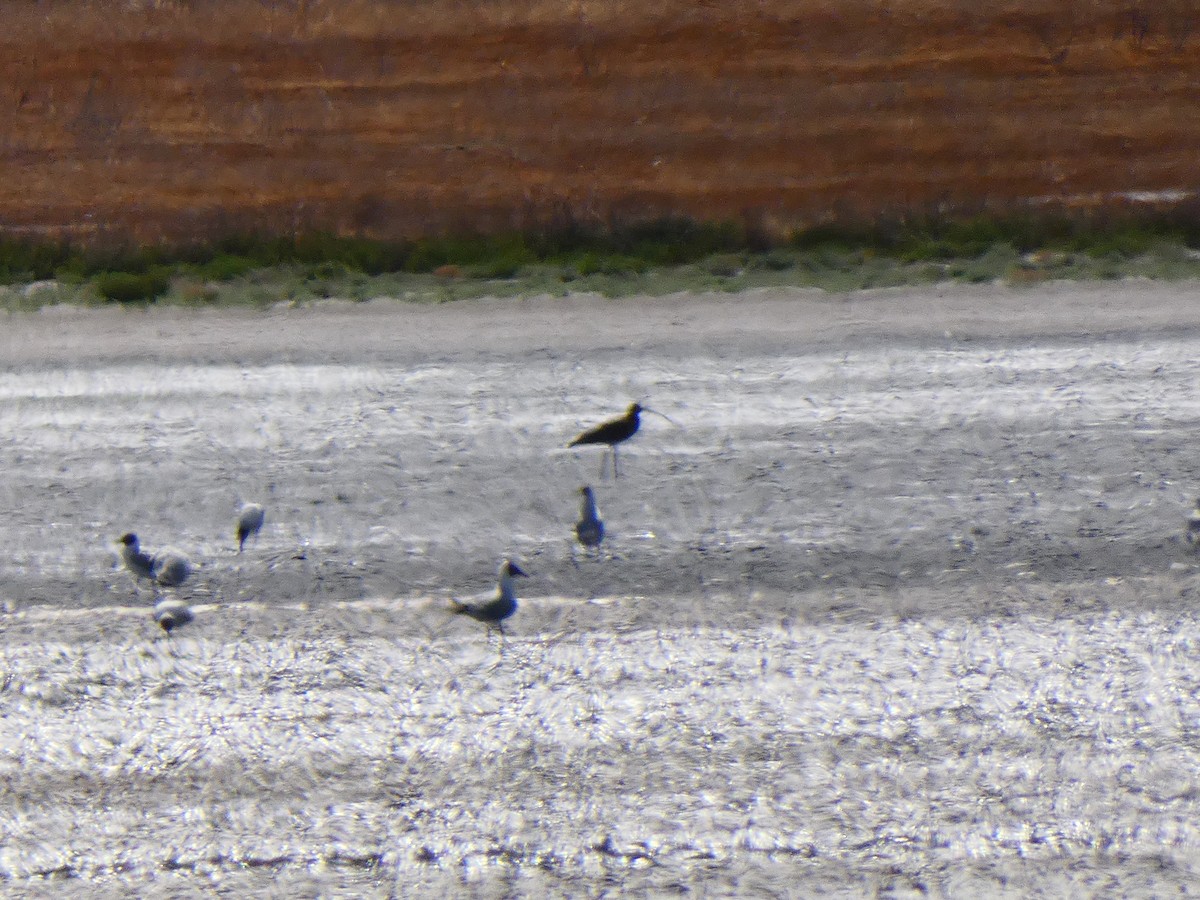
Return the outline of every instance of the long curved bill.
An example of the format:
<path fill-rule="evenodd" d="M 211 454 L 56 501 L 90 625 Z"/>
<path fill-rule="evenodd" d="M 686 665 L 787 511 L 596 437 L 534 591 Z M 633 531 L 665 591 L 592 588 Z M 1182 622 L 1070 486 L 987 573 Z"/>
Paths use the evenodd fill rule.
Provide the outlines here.
<path fill-rule="evenodd" d="M 682 427 L 680 423 L 666 415 L 662 413 L 642 405 L 641 411 L 651 413 L 661 417 L 677 427 Z"/>

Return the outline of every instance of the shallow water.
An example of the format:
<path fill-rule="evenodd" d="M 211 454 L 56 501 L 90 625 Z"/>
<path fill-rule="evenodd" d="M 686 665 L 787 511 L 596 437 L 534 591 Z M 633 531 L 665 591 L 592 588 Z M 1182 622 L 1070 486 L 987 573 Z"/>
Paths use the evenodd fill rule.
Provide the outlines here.
<path fill-rule="evenodd" d="M 1176 893 L 1197 880 L 1200 726 L 1194 560 L 1179 538 L 1200 474 L 1190 451 L 1200 339 L 1193 335 L 1069 340 L 882 343 L 751 353 L 710 343 L 670 345 L 653 357 L 609 347 L 593 354 L 464 352 L 432 346 L 426 354 L 290 364 L 101 359 L 0 373 L 3 570 L 0 622 L 0 878 L 8 891 L 120 893 L 583 895 L 617 893 L 1050 895 Z M 178 594 L 197 604 L 197 620 L 168 639 L 152 626 L 149 592 L 118 569 L 114 540 L 125 531 L 188 550 L 199 572 Z M 447 614 L 448 596 L 488 590 L 504 554 L 531 573 L 503 646 L 480 625 Z M 622 478 L 598 478 L 599 451 L 564 449 L 574 433 L 636 400 L 661 410 L 621 452 Z M 570 544 L 582 483 L 593 483 L 610 538 L 598 559 Z M 267 526 L 239 557 L 232 525 L 244 500 L 267 505 Z"/>

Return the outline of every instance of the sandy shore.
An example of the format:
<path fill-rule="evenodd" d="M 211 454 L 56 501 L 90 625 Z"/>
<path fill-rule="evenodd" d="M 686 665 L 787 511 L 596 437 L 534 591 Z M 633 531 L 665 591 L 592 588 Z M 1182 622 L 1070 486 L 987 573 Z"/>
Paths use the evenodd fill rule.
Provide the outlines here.
<path fill-rule="evenodd" d="M 1196 592 L 1199 559 L 1180 538 L 1200 477 L 1194 446 L 1200 337 L 1194 284 L 1099 283 L 1028 290 L 966 286 L 834 296 L 801 291 L 689 297 L 319 305 L 266 311 L 152 309 L 52 310 L 4 319 L 0 381 L 0 691 L 6 722 L 0 758 L 0 889 L 42 893 L 55 877 L 104 896 L 228 892 L 243 896 L 584 896 L 602 893 L 815 896 L 1003 896 L 1168 895 L 1196 883 L 1200 819 Z M 151 596 L 116 565 L 115 538 L 133 529 L 148 548 L 184 548 L 198 570 L 177 593 L 196 608 L 196 621 L 166 638 L 150 619 Z M 508 555 L 528 571 L 502 652 L 480 623 L 450 614 L 448 598 L 494 591 L 497 562 Z M 599 451 L 565 447 L 572 435 L 635 399 L 661 409 L 622 450 L 622 478 L 599 477 Z M 581 484 L 593 485 L 608 529 L 602 555 L 583 555 L 572 540 Z M 243 500 L 267 505 L 264 531 L 238 555 L 232 521 Z"/>
<path fill-rule="evenodd" d="M 268 310 L 157 308 L 50 308 L 34 314 L 10 314 L 3 319 L 0 347 L 7 366 L 56 365 L 110 360 L 158 362 L 402 362 L 444 353 L 523 353 L 549 348 L 568 352 L 653 351 L 669 346 L 699 350 L 708 345 L 767 352 L 827 345 L 853 346 L 883 341 L 952 341 L 1100 336 L 1132 332 L 1181 331 L 1200 328 L 1199 286 L 1192 282 L 1055 283 L 1035 288 L 951 285 L 832 294 L 806 289 L 611 299 L 594 296 L 464 301 L 441 305 L 420 305 L 384 300 L 357 304 L 333 301 L 297 308 L 281 305 Z"/>

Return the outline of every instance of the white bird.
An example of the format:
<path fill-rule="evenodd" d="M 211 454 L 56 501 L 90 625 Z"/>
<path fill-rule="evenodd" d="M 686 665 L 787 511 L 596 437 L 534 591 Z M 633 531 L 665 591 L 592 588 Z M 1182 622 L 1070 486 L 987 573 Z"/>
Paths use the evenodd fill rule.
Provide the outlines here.
<path fill-rule="evenodd" d="M 187 624 L 193 620 L 194 616 L 192 610 L 181 600 L 170 598 L 164 598 L 155 605 L 153 612 L 154 621 L 158 624 L 169 634 L 175 628 Z"/>
<path fill-rule="evenodd" d="M 1195 508 L 1188 516 L 1186 520 L 1186 528 L 1185 535 L 1188 543 L 1194 547 L 1200 544 L 1200 499 L 1197 499 Z"/>
<path fill-rule="evenodd" d="M 580 488 L 579 492 L 582 496 L 580 519 L 575 526 L 575 533 L 580 544 L 588 548 L 598 548 L 603 540 L 605 533 L 604 525 L 598 514 L 593 491 L 589 485 Z"/>
<path fill-rule="evenodd" d="M 156 586 L 174 587 L 183 584 L 191 574 L 192 568 L 189 560 L 182 552 L 174 548 L 167 547 L 153 554 L 141 550 L 137 535 L 131 532 L 123 535 L 119 541 L 122 546 L 121 554 L 125 565 L 134 576 L 136 585 L 137 579 L 142 578 L 149 580 Z"/>
<path fill-rule="evenodd" d="M 517 602 L 513 580 L 514 576 L 529 577 L 515 563 L 506 559 L 501 563 L 498 574 L 498 593 L 493 597 L 473 602 L 465 602 L 452 598 L 452 611 L 457 614 L 462 614 L 491 625 L 496 624 L 503 638 L 503 620 L 512 615 L 517 609 Z"/>
<path fill-rule="evenodd" d="M 265 517 L 264 507 L 256 503 L 247 503 L 242 508 L 239 514 L 236 531 L 239 547 L 239 554 L 243 551 L 246 540 L 260 531 L 263 525 Z"/>

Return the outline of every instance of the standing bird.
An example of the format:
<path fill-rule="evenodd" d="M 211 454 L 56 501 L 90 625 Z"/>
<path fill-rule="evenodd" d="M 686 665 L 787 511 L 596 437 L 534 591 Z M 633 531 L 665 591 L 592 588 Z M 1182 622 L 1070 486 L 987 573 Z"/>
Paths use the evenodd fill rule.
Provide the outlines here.
<path fill-rule="evenodd" d="M 123 535 L 118 542 L 122 545 L 121 553 L 125 565 L 134 576 L 136 588 L 137 579 L 142 578 L 149 580 L 156 587 L 175 587 L 184 583 L 193 571 L 190 562 L 182 552 L 169 546 L 153 554 L 141 550 L 137 535 L 131 532 Z"/>
<path fill-rule="evenodd" d="M 605 533 L 604 525 L 598 514 L 593 491 L 589 485 L 580 488 L 579 492 L 582 496 L 580 519 L 575 526 L 575 533 L 580 544 L 587 548 L 598 548 L 603 540 Z"/>
<path fill-rule="evenodd" d="M 1186 520 L 1186 530 L 1185 534 L 1187 541 L 1191 546 L 1195 547 L 1200 544 L 1200 499 L 1197 499 L 1195 508 L 1188 516 Z"/>
<path fill-rule="evenodd" d="M 494 598 L 473 602 L 465 602 L 452 598 L 452 611 L 456 614 L 462 614 L 491 625 L 496 624 L 503 638 L 503 620 L 512 615 L 517 609 L 517 602 L 513 582 L 514 576 L 529 577 L 514 563 L 506 558 L 499 567 L 498 593 Z"/>
<path fill-rule="evenodd" d="M 653 412 L 636 403 L 632 403 L 623 417 L 607 421 L 583 432 L 573 439 L 567 446 L 572 447 L 579 445 L 607 444 L 608 448 L 602 458 L 600 477 L 604 475 L 607 454 L 611 449 L 614 479 L 619 477 L 618 458 L 618 445 L 632 437 L 638 431 L 640 424 L 640 415 L 641 411 Z"/>
<path fill-rule="evenodd" d="M 193 621 L 194 616 L 191 609 L 181 600 L 170 598 L 165 598 L 158 601 L 153 610 L 154 621 L 158 624 L 169 634 L 175 628 Z"/>
<path fill-rule="evenodd" d="M 264 507 L 256 503 L 247 503 L 242 507 L 238 518 L 236 532 L 239 545 L 239 554 L 243 552 L 245 542 L 248 538 L 257 534 L 263 526 L 265 515 Z"/>

